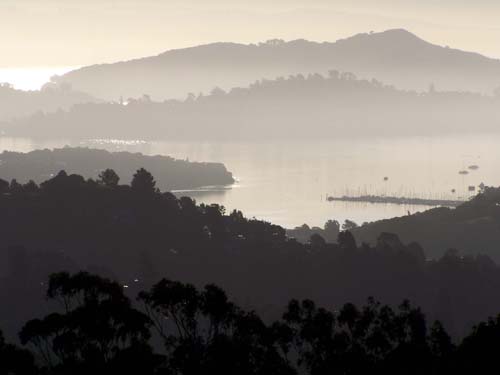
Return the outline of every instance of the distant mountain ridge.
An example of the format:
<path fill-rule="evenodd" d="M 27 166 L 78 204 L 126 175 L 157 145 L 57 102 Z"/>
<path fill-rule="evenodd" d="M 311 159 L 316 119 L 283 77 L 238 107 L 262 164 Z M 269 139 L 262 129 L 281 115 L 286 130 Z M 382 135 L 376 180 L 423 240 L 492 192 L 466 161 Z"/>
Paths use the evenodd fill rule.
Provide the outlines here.
<path fill-rule="evenodd" d="M 0 84 L 0 121 L 6 121 L 18 118 L 28 117 L 39 112 L 44 113 L 70 109 L 74 104 L 85 103 L 95 103 L 100 101 L 85 93 L 71 90 L 65 85 L 56 86 L 52 84 L 46 85 L 44 89 L 40 91 L 25 91 L 16 89 L 8 84 Z"/>
<path fill-rule="evenodd" d="M 274 40 L 259 44 L 216 43 L 183 49 L 171 50 L 156 56 L 109 64 L 88 66 L 54 78 L 53 83 L 69 83 L 74 88 L 103 99 L 118 101 L 120 97 L 127 98 L 148 95 L 157 100 L 184 98 L 190 93 L 208 93 L 216 87 L 227 89 L 243 86 L 262 78 L 271 79 L 294 74 L 325 73 L 332 69 L 352 72 L 362 78 L 375 78 L 402 89 L 425 90 L 432 84 L 441 90 L 466 91 L 490 93 L 500 85 L 500 60 L 492 59 L 475 53 L 434 45 L 403 29 L 394 29 L 378 33 L 360 34 L 333 42 L 316 43 L 305 40 L 284 41 Z"/>
<path fill-rule="evenodd" d="M 265 80 L 259 81 L 246 88 L 235 88 L 228 92 L 218 89 L 208 96 L 191 97 L 183 101 L 173 100 L 162 102 L 156 102 L 149 99 L 131 100 L 126 104 L 111 103 L 75 105 L 71 110 L 37 116 L 17 121 L 0 123 L 0 129 L 10 136 L 93 138 L 114 138 L 118 136 L 128 139 L 179 139 L 192 141 L 223 140 L 302 139 L 306 137 L 313 139 L 344 136 L 365 137 L 463 134 L 472 132 L 495 133 L 500 132 L 500 98 L 461 92 L 444 92 L 432 90 L 425 93 L 399 90 L 375 80 L 358 80 L 354 74 L 331 71 L 327 77 L 317 74 L 292 76 L 287 79 Z"/>

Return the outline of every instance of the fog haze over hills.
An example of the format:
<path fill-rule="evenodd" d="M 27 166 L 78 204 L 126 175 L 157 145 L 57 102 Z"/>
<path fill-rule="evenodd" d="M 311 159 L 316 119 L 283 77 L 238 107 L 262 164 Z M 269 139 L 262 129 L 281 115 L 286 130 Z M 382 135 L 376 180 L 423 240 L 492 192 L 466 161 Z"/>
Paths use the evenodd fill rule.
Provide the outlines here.
<path fill-rule="evenodd" d="M 327 77 L 318 74 L 306 76 L 299 75 L 284 79 L 259 81 L 247 88 L 236 88 L 228 92 L 218 89 L 208 96 L 190 97 L 184 101 L 155 102 L 146 97 L 139 100 L 132 100 L 126 105 L 116 103 L 88 104 L 76 105 L 73 109 L 2 124 L 1 128 L 9 135 L 48 137 L 57 135 L 71 137 L 113 137 L 117 134 L 130 139 L 222 140 L 251 139 L 329 138 L 347 136 L 439 135 L 480 132 L 498 132 L 500 120 L 499 98 L 470 93 L 429 91 L 425 93 L 399 90 L 375 80 L 359 80 L 351 73 L 341 73 L 332 70 Z"/>
<path fill-rule="evenodd" d="M 169 51 L 156 56 L 110 64 L 88 66 L 68 73 L 54 80 L 59 83 L 69 83 L 74 89 L 83 91 L 100 98 L 117 101 L 121 96 L 125 99 L 131 97 L 138 98 L 145 94 L 156 100 L 184 98 L 190 93 L 208 93 L 216 87 L 227 89 L 243 86 L 262 78 L 270 79 L 300 73 L 325 73 L 332 69 L 352 72 L 360 77 L 369 79 L 374 78 L 402 89 L 425 90 L 433 83 L 439 90 L 471 91 L 491 94 L 500 84 L 500 61 L 477 54 L 431 44 L 404 29 L 394 29 L 379 33 L 360 34 L 332 43 L 327 42 L 321 43 L 299 40 L 287 42 L 274 40 L 256 45 L 249 45 L 230 43 L 216 43 L 189 48 Z"/>
<path fill-rule="evenodd" d="M 101 101 L 85 93 L 72 90 L 64 84 L 57 87 L 54 85 L 47 85 L 43 90 L 30 91 L 16 90 L 8 84 L 0 84 L 0 101 L 2 105 L 0 107 L 0 121 L 2 121 L 29 116 L 39 112 L 53 112 L 70 109 L 74 104 L 83 103 L 98 102 Z"/>
<path fill-rule="evenodd" d="M 500 59 L 499 1 L 431 0 L 212 0 L 2 0 L 0 12 L 0 302 L 0 375 L 122 374 L 355 375 L 484 374 L 497 367 L 500 335 L 500 186 Z"/>

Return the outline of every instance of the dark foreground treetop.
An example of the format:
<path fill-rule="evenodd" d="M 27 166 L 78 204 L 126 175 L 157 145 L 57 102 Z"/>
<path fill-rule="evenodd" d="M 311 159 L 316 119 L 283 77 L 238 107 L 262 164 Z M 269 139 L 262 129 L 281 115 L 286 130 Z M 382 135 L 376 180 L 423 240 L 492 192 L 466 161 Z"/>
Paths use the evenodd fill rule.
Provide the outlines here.
<path fill-rule="evenodd" d="M 148 290 L 139 292 L 135 305 L 127 295 L 128 286 L 85 272 L 74 273 L 60 272 L 50 275 L 46 295 L 49 305 L 46 315 L 26 322 L 18 335 L 24 348 L 5 343 L 0 330 L 0 373 L 18 375 L 41 374 L 151 374 L 199 375 L 203 374 L 242 375 L 323 375 L 335 373 L 358 375 L 436 374 L 440 375 L 482 373 L 497 366 L 496 348 L 500 337 L 500 317 L 474 327 L 464 339 L 455 344 L 440 322 L 428 323 L 422 311 L 405 301 L 396 308 L 380 304 L 372 298 L 361 308 L 349 303 L 334 309 L 318 307 L 312 300 L 291 300 L 280 319 L 266 323 L 257 313 L 243 309 L 231 300 L 222 289 L 210 283 L 200 290 L 191 284 L 162 279 Z"/>

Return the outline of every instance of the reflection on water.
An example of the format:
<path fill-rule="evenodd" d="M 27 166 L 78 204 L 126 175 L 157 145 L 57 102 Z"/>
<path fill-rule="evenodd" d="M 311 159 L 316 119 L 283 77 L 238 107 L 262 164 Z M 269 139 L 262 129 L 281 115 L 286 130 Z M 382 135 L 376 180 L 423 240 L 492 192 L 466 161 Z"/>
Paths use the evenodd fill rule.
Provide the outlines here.
<path fill-rule="evenodd" d="M 122 147 L 128 147 L 133 146 L 144 145 L 148 143 L 143 140 L 133 140 L 111 139 L 91 139 L 86 141 L 80 141 L 79 144 L 83 146 L 87 146 L 91 145 L 94 147 L 103 146 L 103 148 L 110 147 L 114 146 L 119 148 Z"/>
<path fill-rule="evenodd" d="M 39 140 L 15 138 L 0 138 L 0 149 L 5 150 L 28 151 L 38 148 L 52 148 L 66 145 L 104 148 L 111 151 L 124 150 L 149 154 L 161 154 L 194 161 L 212 161 L 223 162 L 240 183 L 230 189 L 205 189 L 201 191 L 182 192 L 193 197 L 199 202 L 224 204 L 228 210 L 240 209 L 248 216 L 267 220 L 288 227 L 305 224 L 321 226 L 329 219 L 343 220 L 349 218 L 359 223 L 397 216 L 424 210 L 429 207 L 368 204 L 349 202 L 326 202 L 326 195 L 355 195 L 370 194 L 443 199 L 467 199 L 472 193 L 468 191 L 469 186 L 477 186 L 483 182 L 487 185 L 500 185 L 500 149 L 498 145 L 500 137 L 462 136 L 439 138 L 420 138 L 360 140 L 348 140 L 344 139 L 324 141 L 279 142 L 197 143 L 182 142 L 104 141 Z M 457 173 L 471 165 L 477 165 L 478 169 L 469 171 L 467 175 Z"/>
<path fill-rule="evenodd" d="M 232 189 L 238 187 L 237 183 L 230 186 L 208 186 L 200 188 L 187 190 L 176 190 L 172 191 L 175 195 L 179 197 L 184 196 L 188 196 L 192 197 L 196 199 L 202 199 L 206 202 L 213 203 L 218 201 L 216 200 L 210 200 L 214 198 L 213 197 L 217 196 L 221 197 L 222 196 Z"/>

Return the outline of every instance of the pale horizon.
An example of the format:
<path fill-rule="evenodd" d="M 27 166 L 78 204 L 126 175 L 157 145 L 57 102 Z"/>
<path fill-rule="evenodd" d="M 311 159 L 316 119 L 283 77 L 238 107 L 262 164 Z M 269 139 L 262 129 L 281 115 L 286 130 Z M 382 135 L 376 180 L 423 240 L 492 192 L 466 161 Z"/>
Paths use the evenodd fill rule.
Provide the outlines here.
<path fill-rule="evenodd" d="M 170 50 L 217 42 L 256 43 L 275 38 L 288 40 L 303 39 L 320 42 L 326 41 L 331 42 L 357 34 L 372 31 L 379 32 L 389 29 L 405 29 L 431 43 L 467 51 L 476 52 L 492 58 L 500 58 L 500 29 L 497 25 L 497 17 L 500 13 L 500 4 L 485 0 L 469 5 L 462 1 L 437 5 L 429 1 L 421 1 L 418 6 L 405 1 L 382 0 L 374 6 L 365 0 L 350 2 L 339 0 L 331 2 L 320 0 L 313 1 L 284 0 L 267 4 L 260 0 L 250 6 L 241 1 L 228 2 L 223 0 L 212 2 L 208 5 L 195 0 L 163 2 L 154 0 L 141 1 L 128 0 L 117 3 L 110 0 L 82 2 L 78 1 L 44 0 L 35 2 L 31 0 L 5 0 L 0 7 L 0 11 L 3 21 L 0 25 L 0 39 L 3 57 L 0 63 L 0 68 L 11 68 L 70 66 L 81 66 L 127 60 L 154 55 Z"/>

